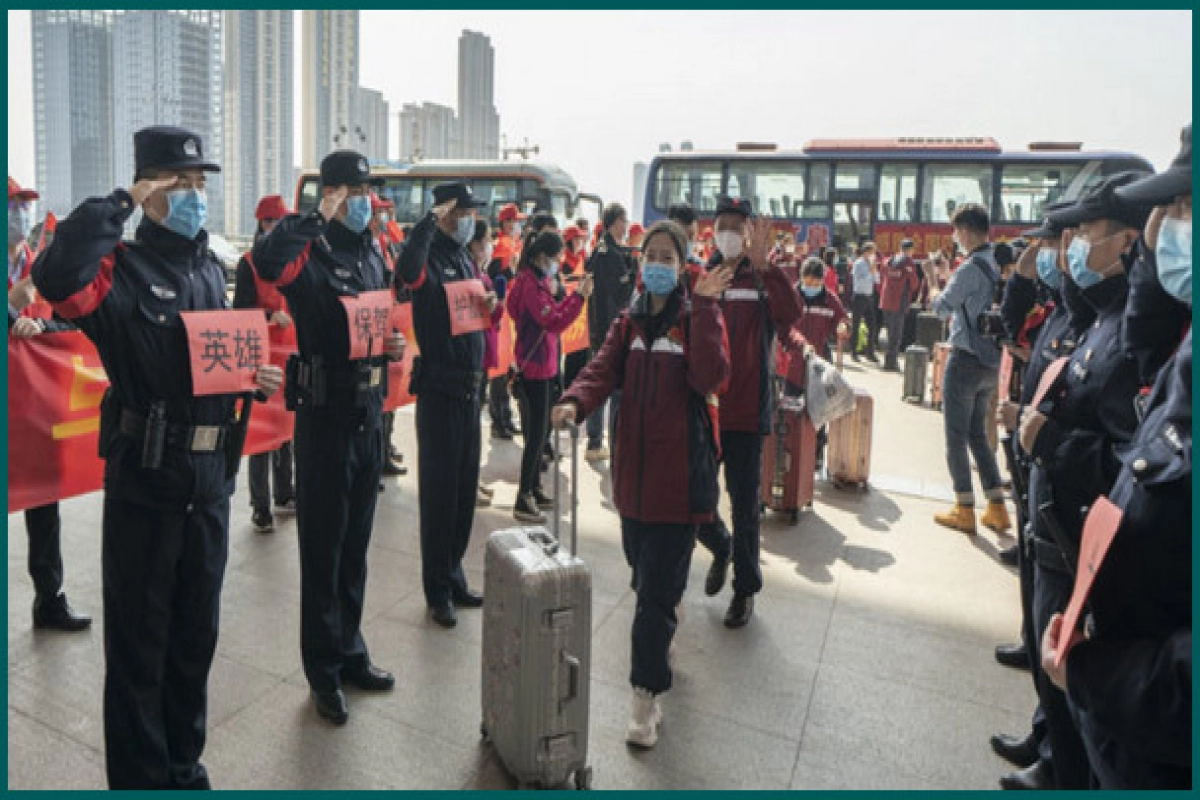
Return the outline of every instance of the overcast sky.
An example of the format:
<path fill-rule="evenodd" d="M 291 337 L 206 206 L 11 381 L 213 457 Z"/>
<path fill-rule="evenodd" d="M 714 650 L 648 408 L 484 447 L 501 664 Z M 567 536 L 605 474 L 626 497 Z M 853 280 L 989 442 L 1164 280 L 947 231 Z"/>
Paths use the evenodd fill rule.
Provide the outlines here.
<path fill-rule="evenodd" d="M 495 49 L 495 103 L 510 147 L 526 139 L 541 147 L 540 159 L 559 164 L 574 176 L 581 189 L 630 203 L 634 161 L 649 161 L 661 142 L 693 141 L 697 148 L 731 148 L 737 141 L 764 141 L 797 148 L 810 138 L 988 135 L 1008 149 L 1022 149 L 1035 140 L 1083 141 L 1088 149 L 1124 149 L 1144 155 L 1161 170 L 1178 150 L 1179 129 L 1192 119 L 1192 22 L 1190 11 L 952 12 L 697 12 L 471 12 L 362 11 L 361 84 L 383 91 L 394 113 L 407 101 L 456 105 L 457 38 L 464 27 L 489 35 Z M 9 171 L 24 185 L 34 181 L 29 12 L 9 11 Z M 392 117 L 392 154 L 398 151 L 397 121 Z M 302 101 L 297 67 L 297 115 Z"/>

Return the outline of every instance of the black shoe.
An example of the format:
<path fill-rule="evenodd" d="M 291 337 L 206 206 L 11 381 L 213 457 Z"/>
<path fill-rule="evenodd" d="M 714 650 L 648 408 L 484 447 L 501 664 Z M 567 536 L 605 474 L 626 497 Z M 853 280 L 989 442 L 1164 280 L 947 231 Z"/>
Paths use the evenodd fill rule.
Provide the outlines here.
<path fill-rule="evenodd" d="M 393 674 L 368 663 L 365 667 L 352 670 L 342 670 L 342 677 L 343 681 L 351 684 L 364 691 L 384 691 L 392 689 L 395 684 L 395 678 Z"/>
<path fill-rule="evenodd" d="M 384 483 L 380 482 L 378 485 L 378 487 L 377 491 L 380 493 L 384 492 L 386 488 Z"/>
<path fill-rule="evenodd" d="M 407 475 L 408 468 L 396 463 L 390 459 L 385 459 L 382 470 L 382 475 L 391 477 Z"/>
<path fill-rule="evenodd" d="M 522 435 L 522 430 L 514 424 L 510 423 L 506 427 L 507 432 L 511 436 L 518 436 Z"/>
<path fill-rule="evenodd" d="M 1022 770 L 1002 776 L 999 781 L 1001 788 L 1008 790 L 1047 790 L 1055 788 L 1052 764 L 1048 761 L 1039 759 L 1032 765 Z"/>
<path fill-rule="evenodd" d="M 38 629 L 56 630 L 68 632 L 74 632 L 81 631 L 90 627 L 92 619 L 85 615 L 76 614 L 71 607 L 64 593 L 59 593 L 56 597 L 44 602 L 35 602 L 33 609 L 33 628 Z"/>
<path fill-rule="evenodd" d="M 553 508 L 554 502 L 552 498 L 544 493 L 539 487 L 534 489 L 531 494 L 538 509 L 544 510 Z"/>
<path fill-rule="evenodd" d="M 1018 545 L 1015 544 L 998 552 L 998 560 L 1005 565 L 1014 567 L 1018 566 L 1018 558 L 1019 556 Z"/>
<path fill-rule="evenodd" d="M 752 616 L 754 607 L 754 599 L 752 595 L 735 594 L 728 609 L 724 619 L 725 626 L 731 628 L 740 628 L 746 625 Z"/>
<path fill-rule="evenodd" d="M 1031 670 L 1031 665 L 1029 654 L 1022 643 L 1013 645 L 998 645 L 995 649 L 995 658 L 999 664 L 1016 669 Z"/>
<path fill-rule="evenodd" d="M 272 515 L 268 512 L 264 513 L 255 511 L 252 515 L 252 525 L 256 533 L 268 533 L 274 531 L 274 520 Z"/>
<path fill-rule="evenodd" d="M 860 357 L 858 353 L 854 353 L 850 356 L 855 363 L 860 362 Z"/>
<path fill-rule="evenodd" d="M 482 594 L 467 589 L 462 591 L 453 591 L 452 598 L 453 605 L 459 608 L 475 609 L 483 607 L 484 602 L 484 598 Z"/>
<path fill-rule="evenodd" d="M 346 699 L 343 692 L 340 688 L 329 691 L 319 691 L 313 690 L 312 694 L 317 712 L 321 717 L 336 725 L 344 725 L 348 719 L 348 709 Z"/>
<path fill-rule="evenodd" d="M 286 516 L 294 516 L 297 511 L 297 503 L 296 498 L 292 497 L 282 501 L 276 501 L 274 507 L 276 512 Z"/>
<path fill-rule="evenodd" d="M 730 559 L 727 555 L 723 557 L 715 557 L 707 574 L 704 586 L 705 595 L 712 597 L 718 594 L 725 584 L 727 577 Z"/>
<path fill-rule="evenodd" d="M 879 360 L 877 355 L 873 353 L 869 353 L 865 356 L 867 360 L 877 365 L 879 364 Z"/>
<path fill-rule="evenodd" d="M 492 426 L 491 438 L 498 440 L 511 441 L 513 438 L 513 434 L 507 429 L 502 427 Z"/>
<path fill-rule="evenodd" d="M 457 617 L 453 602 L 448 601 L 439 605 L 430 607 L 430 613 L 433 620 L 439 625 L 445 628 L 452 628 L 456 626 L 457 622 Z"/>
<path fill-rule="evenodd" d="M 995 753 L 1018 768 L 1026 768 L 1032 766 L 1039 758 L 1038 746 L 1032 733 L 1023 739 L 1006 734 L 995 734 L 990 739 L 991 747 Z"/>
<path fill-rule="evenodd" d="M 514 506 L 513 516 L 518 521 L 530 525 L 544 525 L 547 521 L 547 517 L 538 507 L 531 493 L 527 493 L 519 496 Z"/>

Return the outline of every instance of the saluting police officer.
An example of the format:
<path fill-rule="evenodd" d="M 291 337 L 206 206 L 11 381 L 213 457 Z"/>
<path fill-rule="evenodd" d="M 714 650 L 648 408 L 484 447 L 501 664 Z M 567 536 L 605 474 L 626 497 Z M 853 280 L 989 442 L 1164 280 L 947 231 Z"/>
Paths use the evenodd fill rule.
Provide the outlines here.
<path fill-rule="evenodd" d="M 302 600 L 302 659 L 319 715 L 336 724 L 345 724 L 349 714 L 342 687 L 345 682 L 370 692 L 393 688 L 395 676 L 372 665 L 360 628 L 367 571 L 366 557 L 374 518 L 384 454 L 382 410 L 386 389 L 386 359 L 401 359 L 405 342 L 399 333 L 388 334 L 365 358 L 351 359 L 350 321 L 341 299 L 387 288 L 385 264 L 377 241 L 368 229 L 371 213 L 370 186 L 382 181 L 371 177 L 367 160 L 357 152 L 342 150 L 327 155 L 320 168 L 322 198 L 316 212 L 287 216 L 254 246 L 254 263 L 261 278 L 280 287 L 294 316 L 299 352 L 289 361 L 288 398 L 296 413 L 294 445 L 297 481 L 297 518 L 301 558 Z"/>
<path fill-rule="evenodd" d="M 444 628 L 457 625 L 456 607 L 482 608 L 483 597 L 469 589 L 462 565 L 474 517 L 480 465 L 480 387 L 482 382 L 485 339 L 482 330 L 452 337 L 446 285 L 476 277 L 468 246 L 475 229 L 476 209 L 482 206 L 464 183 L 450 183 L 433 188 L 434 208 L 412 229 L 398 263 L 397 278 L 412 291 L 414 328 L 422 353 L 414 362 L 411 390 L 417 397 L 418 483 L 423 586 L 431 617 Z M 497 302 L 494 292 L 486 294 L 491 311 Z"/>
<path fill-rule="evenodd" d="M 1136 362 L 1126 357 L 1122 333 L 1124 308 L 1128 293 L 1127 272 L 1137 256 L 1140 232 L 1149 214 L 1149 206 L 1121 201 L 1115 190 L 1145 175 L 1140 172 L 1125 172 L 1107 178 L 1071 206 L 1048 212 L 1049 221 L 1063 228 L 1078 227 L 1065 252 L 1071 278 L 1098 316 L 1074 349 L 1051 396 L 1036 408 L 1031 404 L 1021 414 L 1020 445 L 1036 464 L 1031 479 L 1030 509 L 1034 524 L 1031 551 L 1034 563 L 1033 618 L 1036 640 L 1041 641 L 1052 614 L 1065 607 L 1073 587 L 1072 573 L 1077 567 L 1083 517 L 1079 511 L 1110 489 L 1121 465 L 1115 452 L 1131 441 L 1138 422 L 1135 404 L 1141 385 Z M 1076 723 L 1060 692 L 1045 691 L 1040 695 L 1052 744 L 1052 769 L 1039 764 L 1011 777 L 1007 788 L 1087 789 L 1091 779 Z"/>
<path fill-rule="evenodd" d="M 1059 649 L 1077 632 L 1061 630 L 1061 618 L 1052 619 L 1043 646 L 1043 665 L 1053 681 L 1066 691 L 1080 719 L 1090 762 L 1101 789 L 1190 789 L 1192 782 L 1192 340 L 1190 327 L 1157 379 L 1135 438 L 1123 457 L 1123 466 L 1109 497 L 1123 513 L 1111 545 L 1096 574 L 1088 602 L 1087 639 L 1076 643 L 1061 666 L 1053 665 Z M 1184 130 L 1184 149 L 1164 173 L 1122 187 L 1117 193 L 1123 200 L 1158 204 L 1145 230 L 1146 258 L 1165 293 L 1174 301 L 1191 307 L 1192 256 L 1191 239 L 1191 126 Z"/>
<path fill-rule="evenodd" d="M 205 745 L 206 683 L 217 641 L 220 591 L 226 560 L 230 501 L 247 418 L 235 421 L 236 395 L 193 397 L 188 344 L 180 313 L 227 308 L 225 269 L 207 247 L 205 175 L 220 168 L 204 158 L 200 136 L 176 127 L 151 127 L 134 135 L 136 172 L 132 188 L 85 201 L 60 225 L 54 242 L 33 267 L 34 284 L 60 315 L 73 321 L 95 343 L 111 384 L 102 404 L 100 447 L 106 462 L 102 549 L 106 668 L 104 706 L 107 775 L 110 788 L 209 788 L 209 778 L 199 759 Z M 265 364 L 258 369 L 257 382 L 263 393 L 272 394 L 282 382 L 281 369 Z M 140 205 L 144 214 L 133 242 L 121 243 L 123 225 Z"/>

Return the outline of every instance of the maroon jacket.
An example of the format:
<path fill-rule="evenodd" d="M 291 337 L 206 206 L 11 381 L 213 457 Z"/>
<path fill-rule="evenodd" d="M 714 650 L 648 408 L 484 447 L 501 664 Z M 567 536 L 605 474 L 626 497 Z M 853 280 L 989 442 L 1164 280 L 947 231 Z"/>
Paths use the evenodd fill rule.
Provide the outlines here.
<path fill-rule="evenodd" d="M 580 420 L 593 412 L 616 388 L 621 390 L 613 468 L 613 499 L 621 516 L 648 523 L 686 524 L 711 521 L 717 502 L 717 435 L 706 397 L 715 393 L 730 374 L 730 356 L 721 309 L 715 301 L 700 296 L 688 301 L 676 290 L 659 316 L 651 317 L 647 295 L 641 294 L 610 328 L 603 345 L 565 393 L 563 402 L 574 402 Z"/>
<path fill-rule="evenodd" d="M 759 274 L 743 256 L 730 286 L 723 295 L 721 305 L 729 336 L 732 371 L 730 382 L 720 395 L 720 427 L 726 431 L 770 433 L 772 420 L 770 372 L 773 333 L 783 333 L 800 319 L 801 302 L 794 287 L 778 267 L 770 266 Z M 710 262 L 710 268 L 720 263 L 719 255 Z M 766 328 L 768 314 L 772 327 Z"/>
<path fill-rule="evenodd" d="M 558 371 L 558 336 L 572 325 L 583 309 L 584 298 L 577 293 L 573 293 L 560 302 L 555 300 L 545 277 L 533 267 L 520 269 L 513 283 L 509 286 L 505 302 L 507 310 L 516 327 L 515 359 L 519 369 L 526 378 L 537 380 L 547 380 L 555 377 Z"/>
<path fill-rule="evenodd" d="M 882 271 L 880 309 L 885 312 L 906 311 L 916 297 L 919 286 L 919 279 L 913 259 L 902 254 L 896 254 Z"/>

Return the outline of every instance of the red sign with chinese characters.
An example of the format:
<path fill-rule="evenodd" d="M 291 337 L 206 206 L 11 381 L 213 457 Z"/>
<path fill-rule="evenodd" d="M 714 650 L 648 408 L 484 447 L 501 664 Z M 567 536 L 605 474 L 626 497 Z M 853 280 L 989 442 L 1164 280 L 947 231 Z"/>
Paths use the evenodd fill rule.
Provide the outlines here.
<path fill-rule="evenodd" d="M 265 316 L 260 309 L 227 310 L 196 312 L 184 312 L 180 315 L 187 332 L 194 396 L 201 396 L 254 391 L 256 374 L 260 366 L 269 363 L 270 347 Z"/>
<path fill-rule="evenodd" d="M 445 289 L 450 317 L 452 337 L 487 329 L 491 327 L 491 314 L 486 297 L 487 290 L 479 279 L 471 279 L 446 283 Z"/>
<path fill-rule="evenodd" d="M 390 333 L 389 321 L 391 316 L 394 299 L 392 292 L 387 289 L 360 293 L 357 297 L 344 296 L 340 298 L 346 312 L 350 347 L 349 358 L 353 360 L 383 355 L 384 338 Z"/>

